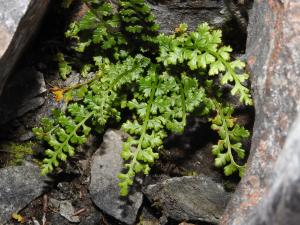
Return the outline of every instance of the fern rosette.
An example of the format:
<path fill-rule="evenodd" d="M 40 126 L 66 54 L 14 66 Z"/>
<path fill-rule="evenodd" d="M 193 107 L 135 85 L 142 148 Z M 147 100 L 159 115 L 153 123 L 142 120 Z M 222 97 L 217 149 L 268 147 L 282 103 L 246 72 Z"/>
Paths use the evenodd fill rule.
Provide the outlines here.
<path fill-rule="evenodd" d="M 125 108 L 127 121 L 120 126 L 129 136 L 123 145 L 121 156 L 124 160 L 124 172 L 119 175 L 120 195 L 126 196 L 137 174 L 149 174 L 151 167 L 159 157 L 159 152 L 163 147 L 163 140 L 171 133 L 182 133 L 185 129 L 187 117 L 196 111 L 201 111 L 201 115 L 210 119 L 212 130 L 216 131 L 220 138 L 212 150 L 215 157 L 215 166 L 224 168 L 225 175 L 230 175 L 238 171 L 241 177 L 245 168 L 243 164 L 246 154 L 242 142 L 251 135 L 246 129 L 237 123 L 233 116 L 233 108 L 223 97 L 225 84 L 231 84 L 231 94 L 239 97 L 240 102 L 246 105 L 253 105 L 249 90 L 244 83 L 249 77 L 247 73 L 243 72 L 245 64 L 237 59 L 233 61 L 230 55 L 232 51 L 231 47 L 222 45 L 222 32 L 211 28 L 207 23 L 199 25 L 195 31 L 188 32 L 187 24 L 181 24 L 172 35 L 158 34 L 158 27 L 149 7 L 144 0 L 120 0 L 118 8 L 105 0 L 85 0 L 88 10 L 84 16 L 78 21 L 71 23 L 64 36 L 73 40 L 73 52 L 68 55 L 58 53 L 57 58 L 62 79 L 66 79 L 73 68 L 78 69 L 83 77 L 93 71 L 94 77 L 76 85 L 57 90 L 60 95 L 59 99 L 63 98 L 67 105 L 67 110 L 63 112 L 55 110 L 51 118 L 44 118 L 41 122 L 41 127 L 32 129 L 37 138 L 46 142 L 49 148 L 45 152 L 46 157 L 43 162 L 42 173 L 46 174 L 50 172 L 69 156 L 73 156 L 77 146 L 85 143 L 89 134 L 94 131 L 102 133 L 112 118 L 118 121 L 124 117 L 123 113 Z M 74 55 L 79 57 L 74 60 Z M 80 63 L 76 64 L 79 59 Z"/>

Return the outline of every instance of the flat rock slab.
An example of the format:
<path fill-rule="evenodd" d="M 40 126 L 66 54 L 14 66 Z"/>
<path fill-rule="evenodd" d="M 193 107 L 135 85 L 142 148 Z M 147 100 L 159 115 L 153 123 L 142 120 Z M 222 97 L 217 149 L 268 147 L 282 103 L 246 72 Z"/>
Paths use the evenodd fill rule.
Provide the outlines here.
<path fill-rule="evenodd" d="M 200 23 L 207 22 L 212 25 L 219 28 L 223 27 L 232 17 L 223 0 L 218 1 L 204 0 L 185 1 L 177 0 L 169 0 L 165 1 L 148 1 L 156 18 L 157 23 L 159 24 L 162 32 L 167 33 L 171 33 L 181 23 L 187 23 L 192 30 L 196 28 Z"/>
<path fill-rule="evenodd" d="M 11 218 L 12 213 L 17 212 L 24 208 L 28 204 L 35 199 L 41 195 L 42 195 L 45 190 L 46 185 L 45 178 L 41 177 L 39 168 L 31 164 L 27 164 L 23 166 L 12 167 L 8 167 L 0 170 L 0 224 L 3 224 Z"/>
<path fill-rule="evenodd" d="M 255 121 L 254 125 L 251 150 L 245 174 L 235 194 L 229 204 L 220 223 L 222 225 L 247 225 L 255 213 L 258 206 L 265 198 L 270 197 L 269 193 L 275 180 L 273 174 L 275 169 L 274 165 L 279 157 L 287 138 L 291 125 L 300 111 L 300 17 L 300 4 L 299 0 L 291 0 L 285 1 L 271 0 L 269 1 L 254 1 L 249 20 L 248 34 L 246 54 L 248 59 L 248 64 L 251 74 L 252 89 L 255 106 Z M 283 176 L 291 176 L 300 171 L 288 170 Z"/>
<path fill-rule="evenodd" d="M 178 221 L 190 221 L 188 220 L 205 222 L 217 224 L 230 198 L 230 193 L 226 192 L 221 184 L 214 182 L 211 178 L 203 176 L 199 176 L 195 177 L 181 177 L 168 179 L 159 183 L 148 186 L 144 192 L 149 199 L 157 205 L 161 207 L 164 215 Z"/>
<path fill-rule="evenodd" d="M 103 142 L 99 149 L 95 153 L 92 158 L 91 169 L 91 182 L 89 188 L 91 199 L 94 203 L 97 206 L 106 213 L 123 222 L 129 224 L 133 224 L 136 220 L 137 213 L 142 203 L 143 197 L 142 193 L 136 190 L 133 190 L 132 194 L 129 194 L 128 198 L 121 198 L 119 195 L 120 190 L 118 186 L 119 180 L 117 176 L 123 169 L 123 161 L 120 155 L 122 148 L 122 144 L 124 135 L 121 131 L 115 130 L 108 130 L 104 136 Z"/>
<path fill-rule="evenodd" d="M 0 96 L 4 86 L 15 64 L 37 28 L 46 10 L 50 0 L 5 0 L 0 0 Z"/>

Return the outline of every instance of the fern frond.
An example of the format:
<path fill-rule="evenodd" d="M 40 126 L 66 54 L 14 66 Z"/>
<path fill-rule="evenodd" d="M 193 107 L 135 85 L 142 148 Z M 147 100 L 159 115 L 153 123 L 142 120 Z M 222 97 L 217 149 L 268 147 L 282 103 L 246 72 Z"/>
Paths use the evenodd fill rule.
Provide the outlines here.
<path fill-rule="evenodd" d="M 133 181 L 136 174 L 142 172 L 148 174 L 152 165 L 159 156 L 157 152 L 162 146 L 163 140 L 167 135 L 168 130 L 174 133 L 179 133 L 183 132 L 186 122 L 186 113 L 191 112 L 198 106 L 203 99 L 204 95 L 203 89 L 199 88 L 197 80 L 182 74 L 181 79 L 177 79 L 165 72 L 159 76 L 154 65 L 149 71 L 148 75 L 139 81 L 140 91 L 133 100 L 127 102 L 127 107 L 131 110 L 135 110 L 138 119 L 132 121 L 128 121 L 122 125 L 123 130 L 131 135 L 123 145 L 122 158 L 128 162 L 124 165 L 128 172 L 119 175 L 120 182 L 119 185 L 121 189 L 120 193 L 123 197 L 128 194 L 129 186 L 133 184 Z"/>
<path fill-rule="evenodd" d="M 233 152 L 235 152 L 236 157 L 240 159 L 245 159 L 245 151 L 242 147 L 242 141 L 250 136 L 250 132 L 243 127 L 235 123 L 235 119 L 232 117 L 233 109 L 232 107 L 228 106 L 225 107 L 220 103 L 213 99 L 214 108 L 217 113 L 215 117 L 211 119 L 212 124 L 211 128 L 219 133 L 220 139 L 217 144 L 213 146 L 212 151 L 215 156 L 215 166 L 220 167 L 224 167 L 224 173 L 227 177 L 237 171 L 242 178 L 245 169 L 245 165 L 239 165 L 235 160 Z"/>
<path fill-rule="evenodd" d="M 200 25 L 199 25 L 196 31 L 188 33 L 184 32 L 174 34 L 169 36 L 162 34 L 157 38 L 160 46 L 160 54 L 157 58 L 158 62 L 162 62 L 166 66 L 187 63 L 187 64 L 191 70 L 207 70 L 209 76 L 215 76 L 213 75 L 223 74 L 220 79 L 223 85 L 230 82 L 234 84 L 234 86 L 231 91 L 232 95 L 239 95 L 241 102 L 247 105 L 253 105 L 252 101 L 250 91 L 243 83 L 250 76 L 246 73 L 239 74 L 235 71 L 244 69 L 245 64 L 238 60 L 230 61 L 230 54 L 232 50 L 230 46 L 221 46 L 221 40 L 222 34 L 220 30 L 214 30 L 205 23 Z"/>
<path fill-rule="evenodd" d="M 120 194 L 124 196 L 128 194 L 129 189 L 138 173 L 148 174 L 152 165 L 159 156 L 159 151 L 163 146 L 163 139 L 170 133 L 182 133 L 186 125 L 186 120 L 189 114 L 195 111 L 201 111 L 201 116 L 209 117 L 212 123 L 211 128 L 219 134 L 220 138 L 217 144 L 213 146 L 213 154 L 216 155 L 215 166 L 224 167 L 225 176 L 238 171 L 242 176 L 245 166 L 238 163 L 245 158 L 245 152 L 242 146 L 242 140 L 249 137 L 249 132 L 243 127 L 237 124 L 232 116 L 233 110 L 222 98 L 224 90 L 223 85 L 232 84 L 231 94 L 239 96 L 241 102 L 247 105 L 252 105 L 250 91 L 244 84 L 250 76 L 243 71 L 246 64 L 238 60 L 232 60 L 231 54 L 232 50 L 230 46 L 224 46 L 221 41 L 222 31 L 213 29 L 206 23 L 199 25 L 195 31 L 189 32 L 186 24 L 181 24 L 172 35 L 158 34 L 158 27 L 149 6 L 142 0 L 119 0 L 119 11 L 110 3 L 104 0 L 82 0 L 89 9 L 85 15 L 77 21 L 71 23 L 65 34 L 75 45 L 71 47 L 70 55 L 58 54 L 59 68 L 62 78 L 66 79 L 73 69 L 80 72 L 82 77 L 95 73 L 94 77 L 79 84 L 69 87 L 52 89 L 58 100 L 64 99 L 67 105 L 66 112 L 53 111 L 52 117 L 42 119 L 41 126 L 33 129 L 37 138 L 46 142 L 49 147 L 45 152 L 47 158 L 43 160 L 42 173 L 50 172 L 68 157 L 74 155 L 76 145 L 84 144 L 92 128 L 95 132 L 102 132 L 110 119 L 120 120 L 122 108 L 127 107 L 131 117 L 122 125 L 122 129 L 128 133 L 129 137 L 124 143 L 121 155 L 125 162 L 125 172 L 119 175 Z"/>
<path fill-rule="evenodd" d="M 52 119 L 47 118 L 43 119 L 41 127 L 32 129 L 38 139 L 46 141 L 51 148 L 47 149 L 45 152 L 47 158 L 43 160 L 42 173 L 45 174 L 53 171 L 53 169 L 59 165 L 59 160 L 65 161 L 68 156 L 74 156 L 75 146 L 85 143 L 91 129 L 87 124 L 89 121 L 95 126 L 97 131 L 102 131 L 108 119 L 112 117 L 119 118 L 119 111 L 114 107 L 114 102 L 118 97 L 118 93 L 115 92 L 126 84 L 138 79 L 144 72 L 144 68 L 148 66 L 149 62 L 147 58 L 138 55 L 134 58 L 129 57 L 122 63 L 112 64 L 104 64 L 101 72 L 102 76 L 97 80 L 93 80 L 90 84 L 88 92 L 85 90 L 84 96 L 81 102 L 69 104 L 67 108 L 67 115 L 65 115 L 61 112 Z"/>
<path fill-rule="evenodd" d="M 124 32 L 127 33 L 128 38 L 134 43 L 139 43 L 139 47 L 145 50 L 149 49 L 156 39 L 157 34 L 159 27 L 155 22 L 155 18 L 151 11 L 151 10 L 148 4 L 146 4 L 144 0 L 120 0 L 120 12 L 119 10 L 121 20 L 124 28 Z"/>

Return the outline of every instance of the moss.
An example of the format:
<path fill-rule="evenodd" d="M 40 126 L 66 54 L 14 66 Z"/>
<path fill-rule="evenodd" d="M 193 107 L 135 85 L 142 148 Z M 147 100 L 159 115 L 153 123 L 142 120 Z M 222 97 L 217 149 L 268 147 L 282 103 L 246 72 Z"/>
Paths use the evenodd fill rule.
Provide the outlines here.
<path fill-rule="evenodd" d="M 21 165 L 26 158 L 34 154 L 34 150 L 32 148 L 34 145 L 34 143 L 30 141 L 29 142 L 23 143 L 9 143 L 4 145 L 3 147 L 8 155 L 9 156 L 6 163 L 7 166 L 12 166 Z"/>

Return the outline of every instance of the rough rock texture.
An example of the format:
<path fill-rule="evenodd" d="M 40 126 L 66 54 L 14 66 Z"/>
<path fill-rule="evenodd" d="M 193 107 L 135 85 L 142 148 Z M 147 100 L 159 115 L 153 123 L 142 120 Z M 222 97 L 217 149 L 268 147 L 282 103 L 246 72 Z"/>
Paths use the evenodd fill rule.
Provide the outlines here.
<path fill-rule="evenodd" d="M 277 225 L 298 225 L 300 220 L 300 172 L 300 141 L 299 137 L 300 131 L 300 113 L 297 119 L 288 135 L 287 140 L 282 151 L 281 151 L 275 164 L 274 165 L 274 172 L 272 178 L 272 184 L 266 196 L 258 208 L 252 212 L 252 216 L 249 217 L 246 224 L 257 225 L 264 225 L 268 224 Z"/>
<path fill-rule="evenodd" d="M 44 178 L 41 177 L 39 168 L 31 164 L 27 164 L 27 165 L 15 167 L 8 167 L 0 170 L 0 224 L 4 224 L 8 220 L 11 218 L 11 213 L 17 212 L 23 208 L 33 200 L 41 195 L 45 190 L 46 184 L 45 186 Z"/>
<path fill-rule="evenodd" d="M 123 170 L 123 161 L 120 155 L 122 148 L 122 139 L 124 134 L 122 132 L 115 130 L 109 130 L 105 133 L 102 145 L 93 156 L 91 166 L 91 182 L 89 188 L 91 199 L 98 207 L 106 213 L 125 223 L 132 224 L 135 222 L 138 211 L 142 203 L 143 197 L 141 192 L 134 190 L 132 194 L 129 195 L 129 199 L 125 198 L 120 198 L 119 193 L 119 188 L 118 186 L 119 180 L 116 176 Z"/>
<path fill-rule="evenodd" d="M 73 216 L 73 215 L 75 212 L 75 210 L 71 202 L 69 201 L 61 201 L 60 204 L 60 215 L 61 215 L 69 221 L 73 223 L 79 223 L 80 221 L 79 216 Z"/>
<path fill-rule="evenodd" d="M 300 44 L 300 16 L 300 4 L 298 0 L 287 0 L 283 1 L 273 0 L 268 1 L 254 1 L 253 8 L 250 16 L 249 35 L 247 43 L 247 49 L 248 63 L 252 77 L 252 86 L 256 112 L 255 122 L 253 130 L 252 146 L 246 173 L 239 186 L 238 190 L 229 204 L 220 224 L 240 225 L 246 225 L 248 220 L 259 203 L 268 195 L 271 186 L 274 180 L 271 174 L 274 169 L 274 162 L 279 158 L 289 130 L 300 108 Z M 296 171 L 289 171 L 292 175 Z"/>
<path fill-rule="evenodd" d="M 47 8 L 48 4 L 51 0 L 42 0 L 44 1 L 36 0 L 0 0 L 0 95 L 1 95 L 3 88 L 8 77 L 15 64 L 22 53 L 25 47 L 34 33 L 38 26 Z"/>
<path fill-rule="evenodd" d="M 185 1 L 175 0 L 167 0 L 165 1 L 149 1 L 154 14 L 156 16 L 158 24 L 160 24 L 162 32 L 167 33 L 174 31 L 177 26 L 181 23 L 186 23 L 190 26 L 190 30 L 196 28 L 199 23 L 208 22 L 212 25 L 220 28 L 226 24 L 231 18 L 231 14 L 227 9 L 225 4 L 223 0 L 219 1 L 204 0 Z"/>
<path fill-rule="evenodd" d="M 178 221 L 184 221 L 188 220 L 197 221 L 202 221 L 217 224 L 223 212 L 230 197 L 230 194 L 225 191 L 222 185 L 215 182 L 210 177 L 200 176 L 195 177 L 186 177 L 172 178 L 156 184 L 150 185 L 144 191 L 147 197 L 157 205 L 159 205 L 163 210 L 164 215 Z"/>
<path fill-rule="evenodd" d="M 0 96 L 0 119 L 1 117 L 0 125 L 4 124 L 15 118 L 22 116 L 26 113 L 37 108 L 43 104 L 45 100 L 40 95 L 46 91 L 46 87 L 44 79 L 43 74 L 35 70 L 30 68 L 26 68 L 13 75 L 9 81 L 4 89 L 4 93 Z"/>

